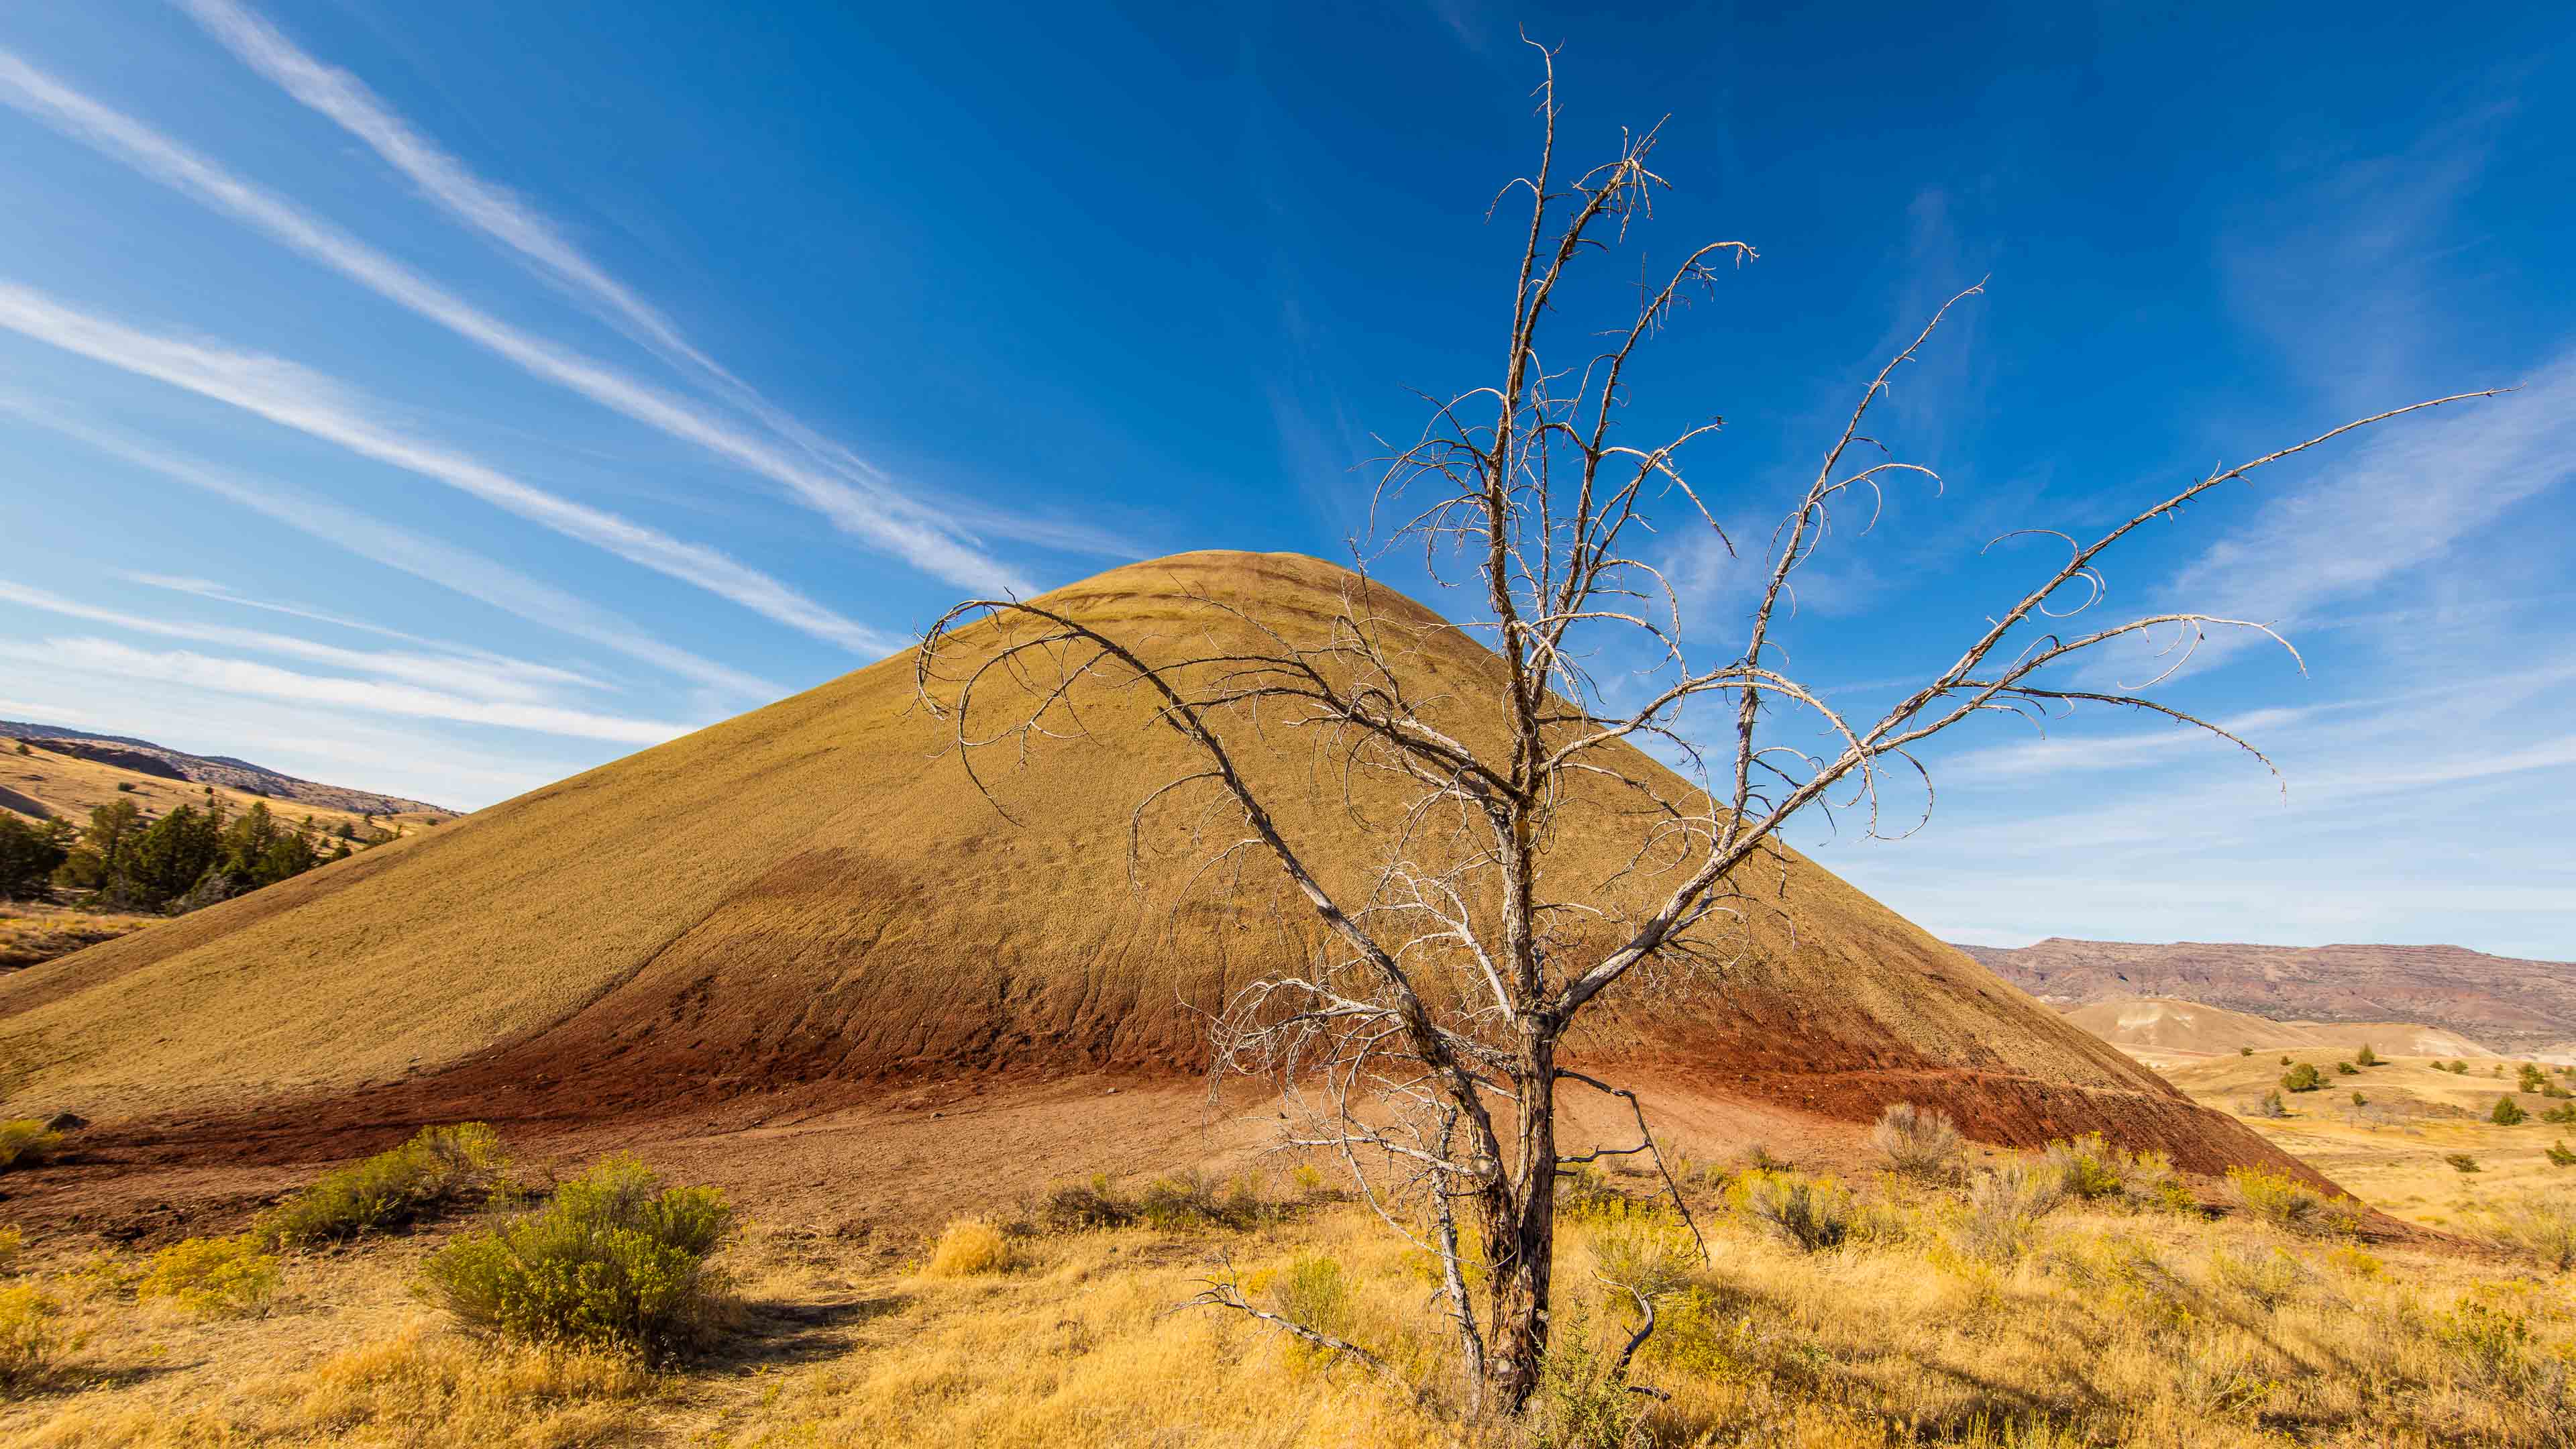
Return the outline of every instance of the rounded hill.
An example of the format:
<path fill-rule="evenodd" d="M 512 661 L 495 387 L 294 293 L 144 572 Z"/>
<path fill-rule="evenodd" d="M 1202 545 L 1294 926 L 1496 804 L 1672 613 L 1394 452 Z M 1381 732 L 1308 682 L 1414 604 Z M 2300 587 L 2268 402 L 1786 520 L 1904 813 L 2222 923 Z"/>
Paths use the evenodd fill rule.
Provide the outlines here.
<path fill-rule="evenodd" d="M 1131 871 L 1131 817 L 1146 795 L 1194 766 L 1136 699 L 1098 705 L 1087 738 L 1041 741 L 979 794 L 916 697 L 912 659 L 898 655 L 766 707 L 329 867 L 0 982 L 0 1096 L 127 1120 L 299 1104 L 309 1121 L 413 1120 L 447 1114 L 591 1122 L 760 1092 L 848 1106 L 881 1099 L 895 1082 L 960 1075 L 1015 1081 L 1097 1071 L 1186 1073 L 1204 1058 L 1204 1011 L 1312 936 L 1298 907 L 1259 865 L 1210 874 L 1178 840 Z M 1708 985 L 1636 989 L 1574 1044 L 1583 1061 L 1621 1064 L 1668 1099 L 1852 1124 L 1901 1099 L 1950 1109 L 1975 1137 L 2020 1145 L 2097 1128 L 2203 1171 L 2286 1158 L 1810 861 L 1791 856 L 1773 880 L 1782 916 L 1756 918 L 1748 954 Z M 1123 567 L 1047 595 L 1048 604 L 1155 651 L 1322 629 L 1362 585 L 1356 574 L 1304 556 L 1203 552 Z M 1368 868 L 1365 785 L 1333 777 L 1311 744 L 1286 731 L 1247 753 L 1242 765 L 1278 801 L 1280 824 L 1332 885 Z M 1494 673 L 1492 655 L 1420 605 L 1377 589 L 1371 607 L 1412 623 L 1409 663 L 1426 693 L 1468 696 Z M 1635 823 L 1609 809 L 1568 812 L 1544 868 L 1563 881 L 1608 880 L 1635 854 Z M 999 637 L 981 624 L 958 647 L 991 650 Z"/>

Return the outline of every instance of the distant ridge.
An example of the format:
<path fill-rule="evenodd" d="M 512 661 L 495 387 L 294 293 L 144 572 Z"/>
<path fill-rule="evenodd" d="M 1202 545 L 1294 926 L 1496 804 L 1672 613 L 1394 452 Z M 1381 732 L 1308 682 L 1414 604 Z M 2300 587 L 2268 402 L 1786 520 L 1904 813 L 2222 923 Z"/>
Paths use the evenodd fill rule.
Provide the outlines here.
<path fill-rule="evenodd" d="M 2024 948 L 1957 946 L 1998 975 L 2052 1005 L 2067 1008 L 2130 998 L 2174 998 L 2282 1021 L 2337 1023 L 2422 1022 L 2483 1042 L 2509 1055 L 2566 1049 L 2566 1038 L 2576 1037 L 2576 963 L 2498 957 L 2456 946 L 2338 944 L 2307 948 L 2227 943 L 2129 943 L 2052 938 Z"/>
<path fill-rule="evenodd" d="M 422 812 L 450 815 L 461 813 L 428 802 L 306 780 L 231 756 L 203 756 L 173 749 L 148 740 L 71 727 L 19 721 L 0 721 L 0 738 L 39 741 L 62 753 L 160 777 L 221 786 L 247 793 L 358 814 L 387 815 Z"/>

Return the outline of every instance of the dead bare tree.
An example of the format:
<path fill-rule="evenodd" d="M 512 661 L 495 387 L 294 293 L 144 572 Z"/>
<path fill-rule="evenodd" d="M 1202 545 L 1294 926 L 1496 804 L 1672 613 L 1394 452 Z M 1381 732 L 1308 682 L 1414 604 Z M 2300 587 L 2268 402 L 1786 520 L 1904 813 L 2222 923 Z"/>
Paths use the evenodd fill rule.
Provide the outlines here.
<path fill-rule="evenodd" d="M 1787 673 L 1774 635 L 1839 508 L 1928 468 L 1888 458 L 1862 431 L 1874 403 L 1973 286 L 1946 305 L 1873 378 L 1767 546 L 1746 633 L 1717 660 L 1693 660 L 1678 594 L 1648 555 L 1649 504 L 1684 508 L 1734 551 L 1679 457 L 1715 420 L 1652 447 L 1620 439 L 1632 362 L 1686 300 L 1754 251 L 1730 240 L 1692 250 L 1577 367 L 1550 371 L 1541 347 L 1571 269 L 1645 220 L 1664 181 L 1649 167 L 1657 132 L 1626 135 L 1614 159 L 1564 179 L 1551 53 L 1541 47 L 1539 166 L 1496 199 L 1526 197 L 1527 223 L 1500 381 L 1434 402 L 1421 437 L 1392 453 L 1376 492 L 1374 544 L 1419 543 L 1434 573 L 1463 563 L 1480 590 L 1490 694 L 1424 693 L 1414 665 L 1430 626 L 1358 586 L 1319 637 L 1292 641 L 1266 620 L 1204 600 L 1252 650 L 1115 636 L 1068 611 L 1013 599 L 972 599 L 942 617 L 919 646 L 916 682 L 972 774 L 983 751 L 1081 734 L 1094 691 L 1140 695 L 1201 763 L 1137 805 L 1139 839 L 1193 791 L 1223 819 L 1201 869 L 1268 861 L 1310 908 L 1322 947 L 1241 989 L 1213 1022 L 1213 1070 L 1273 1080 L 1293 1108 L 1287 1143 L 1336 1156 L 1386 1223 L 1433 1253 L 1464 1364 L 1468 1410 L 1518 1413 L 1532 1396 L 1548 1346 L 1557 1180 L 1569 1164 L 1616 1151 L 1662 1160 L 1633 1094 L 1559 1061 L 1568 1030 L 1632 975 L 1721 973 L 1737 953 L 1782 827 L 1809 808 L 1858 808 L 1874 835 L 1889 768 L 1931 795 L 1914 747 L 1982 712 L 2060 712 L 2087 705 L 2156 714 L 2264 757 L 2224 727 L 2136 692 L 2063 681 L 2066 662 L 2139 637 L 2184 658 L 2213 628 L 2273 633 L 2264 623 L 2181 611 L 2057 633 L 2104 594 L 2096 561 L 2133 532 L 2229 481 L 2368 424 L 2485 392 L 2397 407 L 2201 478 L 2086 544 L 2061 533 L 2069 557 L 1975 633 L 1958 656 L 1876 720 L 1853 720 Z M 1312 731 L 1346 780 L 1376 779 L 1385 848 L 1337 894 L 1307 847 L 1279 825 L 1280 805 L 1243 765 L 1289 730 Z M 1564 810 L 1611 797 L 1623 802 L 1635 849 L 1620 882 L 1565 892 L 1542 866 Z M 1639 1126 L 1636 1145 L 1568 1155 L 1558 1145 L 1556 1093 L 1567 1084 L 1626 1098 Z M 1587 661 L 1636 658 L 1651 654 L 1646 697 L 1613 705 Z M 1819 727 L 1820 750 L 1778 743 L 1782 709 Z M 1259 1314 L 1228 1281 L 1203 1301 Z M 1643 1322 L 1622 1367 L 1654 1323 L 1650 1298 L 1638 1293 Z M 971 651 L 955 641 L 976 621 L 991 627 Z M 1638 744 L 1656 745 L 1681 771 L 1654 764 Z M 1878 459 L 1846 469 L 1855 446 Z"/>

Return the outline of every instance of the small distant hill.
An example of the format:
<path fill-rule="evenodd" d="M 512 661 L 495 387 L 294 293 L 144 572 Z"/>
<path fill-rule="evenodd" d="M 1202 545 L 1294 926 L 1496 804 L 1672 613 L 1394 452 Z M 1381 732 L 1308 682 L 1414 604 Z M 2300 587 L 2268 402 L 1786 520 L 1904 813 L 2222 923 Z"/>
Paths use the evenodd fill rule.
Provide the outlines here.
<path fill-rule="evenodd" d="M 2352 1023 L 2421 1022 L 2517 1055 L 2564 1050 L 2576 1030 L 2576 963 L 2498 957 L 2460 947 L 2339 944 L 2308 948 L 2226 943 L 2131 943 L 2052 938 L 2024 948 L 1957 947 L 2006 980 L 2060 1009 L 2142 997 L 2197 1003 L 2281 1022 Z"/>
<path fill-rule="evenodd" d="M 2166 1060 L 2237 1055 L 2249 1047 L 2256 1052 L 2329 1052 L 2349 1057 L 2365 1042 L 2384 1057 L 2485 1058 L 2495 1055 L 2475 1041 L 2444 1028 L 2406 1023 L 2335 1023 L 2275 1020 L 2193 1001 L 2164 998 L 2133 998 L 2092 1003 L 2066 1010 L 2066 1018 L 2104 1040 L 2160 1065 Z"/>
<path fill-rule="evenodd" d="M 0 754 L 7 753 L 10 741 L 26 741 L 58 754 L 149 777 L 216 787 L 248 796 L 312 807 L 342 815 L 383 817 L 414 814 L 451 818 L 458 812 L 418 800 L 305 780 L 234 757 L 195 755 L 145 740 L 76 728 L 17 721 L 0 721 Z M 0 806 L 28 811 L 3 797 Z M 0 784 L 9 784 L 5 769 L 0 767 Z"/>

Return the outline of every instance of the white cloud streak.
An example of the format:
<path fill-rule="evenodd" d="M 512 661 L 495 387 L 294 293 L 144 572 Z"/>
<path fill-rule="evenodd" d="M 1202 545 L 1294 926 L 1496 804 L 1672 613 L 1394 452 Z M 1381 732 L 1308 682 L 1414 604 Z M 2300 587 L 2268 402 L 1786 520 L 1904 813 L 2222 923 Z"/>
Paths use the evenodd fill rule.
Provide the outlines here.
<path fill-rule="evenodd" d="M 2398 573 L 2437 557 L 2515 505 L 2576 473 L 2576 353 L 2554 359 L 2523 391 L 2407 426 L 2403 421 L 2365 445 L 2349 465 L 2335 468 L 2309 487 L 2271 499 L 2248 528 L 2214 544 L 2174 579 L 2165 594 L 2213 612 L 2268 621 L 2295 622 L 2328 605 L 2368 595 Z"/>
<path fill-rule="evenodd" d="M 455 451 L 409 437 L 363 415 L 346 387 L 289 361 L 156 336 L 72 310 L 28 288 L 0 281 L 0 328 L 221 401 L 365 456 L 441 482 L 548 528 L 714 594 L 804 633 L 870 656 L 890 654 L 906 641 L 857 623 L 805 597 L 789 585 L 704 545 L 679 540 L 642 524 L 538 489 Z"/>
<path fill-rule="evenodd" d="M 528 371 L 647 426 L 696 444 L 780 484 L 848 533 L 937 577 L 968 588 L 1031 591 L 1020 576 L 944 528 L 919 504 L 823 474 L 681 399 L 512 326 L 466 302 L 394 259 L 188 150 L 150 128 L 77 92 L 7 51 L 0 51 L 1 101 L 254 228 L 385 298 L 487 349 Z"/>
<path fill-rule="evenodd" d="M 1941 780 L 2032 780 L 2045 775 L 2127 768 L 2149 763 L 2162 763 L 2184 748 L 2233 749 L 2206 732 L 2179 722 L 2152 730 L 2043 739 L 1980 748 L 1940 761 L 1936 776 Z M 2308 711 L 2292 709 L 2263 709 L 2216 723 L 2262 748 L 2264 731 L 2296 720 Z"/>
<path fill-rule="evenodd" d="M 454 221 L 493 240 L 679 371 L 697 377 L 822 466 L 865 491 L 890 514 L 931 531 L 996 536 L 1068 551 L 1126 558 L 1135 556 L 1134 537 L 1069 519 L 1025 516 L 946 498 L 936 514 L 901 494 L 887 472 L 792 416 L 692 343 L 673 320 L 585 253 L 552 219 L 512 191 L 477 174 L 389 106 L 357 76 L 311 56 L 261 15 L 231 0 L 177 0 L 182 8 L 235 56 L 298 101 L 367 145 Z"/>
<path fill-rule="evenodd" d="M 577 675 L 545 665 L 504 658 L 470 658 L 401 652 L 355 650 L 273 632 L 142 616 L 87 604 L 26 585 L 0 579 L 0 602 L 133 632 L 274 654 L 490 701 L 546 702 L 564 685 L 587 682 Z"/>
<path fill-rule="evenodd" d="M 691 725 L 618 717 L 548 705 L 463 698 L 440 690 L 389 681 L 310 675 L 248 660 L 181 651 L 146 651 L 100 638 L 72 637 L 25 642 L 0 641 L 0 658 L 42 668 L 62 667 L 123 678 L 171 683 L 284 703 L 347 708 L 372 713 L 437 719 L 633 744 L 657 744 L 690 731 Z"/>
<path fill-rule="evenodd" d="M 434 639 L 348 616 L 307 606 L 257 598 L 242 593 L 216 581 L 190 577 L 126 571 L 119 574 L 126 581 L 236 607 L 268 612 L 418 645 L 452 655 L 468 656 L 498 663 L 518 663 L 507 656 L 475 647 Z M 605 681 L 577 671 L 546 665 L 532 665 L 567 683 L 599 688 L 612 687 Z"/>
<path fill-rule="evenodd" d="M 731 694 L 766 701 L 785 693 L 778 685 L 663 642 L 625 620 L 555 586 L 525 576 L 485 557 L 357 512 L 326 499 L 277 489 L 213 465 L 76 423 L 55 407 L 0 391 L 0 410 L 46 426 L 108 455 L 214 495 L 353 554 L 676 675 Z"/>

